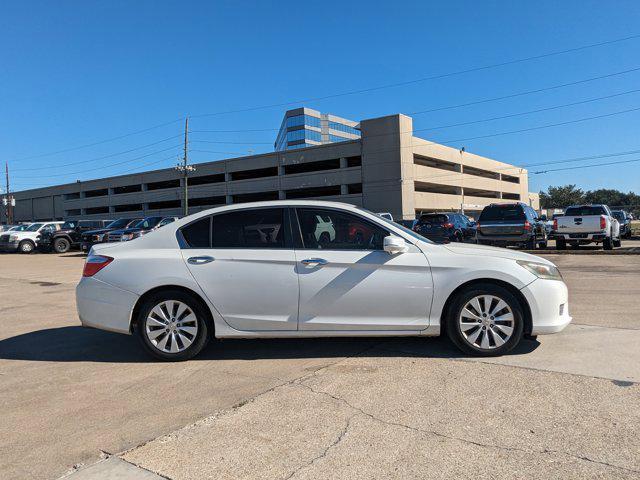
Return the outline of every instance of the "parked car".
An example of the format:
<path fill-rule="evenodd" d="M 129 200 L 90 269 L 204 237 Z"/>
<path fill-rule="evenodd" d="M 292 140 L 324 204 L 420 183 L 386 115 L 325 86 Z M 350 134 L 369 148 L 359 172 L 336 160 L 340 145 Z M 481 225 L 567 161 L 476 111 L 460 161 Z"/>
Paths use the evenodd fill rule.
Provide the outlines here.
<path fill-rule="evenodd" d="M 395 222 L 402 226 L 411 230 L 413 230 L 415 226 L 418 221 L 417 219 L 414 219 L 410 220 L 398 220 Z"/>
<path fill-rule="evenodd" d="M 178 218 L 176 217 L 172 217 L 152 216 L 141 220 L 132 227 L 121 230 L 115 230 L 108 233 L 106 241 L 108 242 L 121 241 L 129 241 L 144 235 L 163 226 L 173 222 Z"/>
<path fill-rule="evenodd" d="M 631 222 L 632 220 L 630 216 L 626 211 L 620 210 L 615 210 L 610 213 L 617 219 L 620 225 L 620 238 L 631 238 L 632 234 L 631 227 Z"/>
<path fill-rule="evenodd" d="M 621 247 L 620 230 L 620 224 L 612 214 L 608 206 L 600 204 L 593 204 L 589 205 L 578 205 L 567 207 L 564 216 L 555 219 L 554 234 L 558 250 L 566 249 L 567 242 L 575 249 L 580 245 L 584 245 L 592 243 L 602 243 L 604 250 L 610 250 L 614 247 Z"/>
<path fill-rule="evenodd" d="M 81 236 L 81 251 L 89 252 L 93 245 L 107 241 L 106 240 L 106 235 L 111 231 L 125 229 L 133 226 L 143 218 L 121 218 L 111 222 L 104 228 L 84 232 Z"/>
<path fill-rule="evenodd" d="M 27 254 L 31 253 L 37 248 L 42 234 L 47 231 L 58 231 L 64 222 L 60 221 L 53 221 L 51 222 L 38 222 L 30 224 L 23 231 L 15 231 L 5 232 L 0 235 L 0 251 L 11 252 L 18 252 Z"/>
<path fill-rule="evenodd" d="M 471 241 L 475 242 L 476 232 L 476 226 L 475 222 L 471 222 L 466 216 L 456 213 L 432 213 L 421 215 L 413 228 L 414 231 L 433 241 L 440 242 L 456 242 Z"/>
<path fill-rule="evenodd" d="M 533 208 L 523 203 L 516 203 L 491 204 L 485 207 L 478 218 L 477 229 L 477 240 L 479 244 L 497 246 L 519 246 L 530 250 L 547 247 L 547 235 L 544 223 L 540 219 Z"/>
<path fill-rule="evenodd" d="M 83 276 L 76 289 L 77 309 L 82 325 L 137 336 L 146 350 L 161 360 L 185 360 L 199 353 L 211 337 L 222 338 L 362 336 L 433 336 L 446 332 L 456 345 L 467 353 L 485 356 L 502 355 L 516 346 L 523 336 L 560 332 L 570 321 L 567 289 L 557 268 L 548 260 L 522 252 L 489 248 L 471 244 L 435 244 L 412 231 L 356 206 L 332 202 L 289 200 L 228 205 L 192 214 L 135 241 L 95 245 L 85 263 Z M 328 218 L 335 229 L 335 238 L 324 246 L 316 240 L 317 216 Z M 253 235 L 256 225 L 276 226 L 277 235 Z M 364 239 L 353 238 L 349 232 L 351 228 L 366 233 Z"/>
<path fill-rule="evenodd" d="M 65 253 L 73 249 L 80 249 L 82 233 L 88 231 L 106 227 L 112 220 L 66 220 L 59 231 L 46 231 L 42 233 L 38 247 L 40 251 L 47 252 Z"/>

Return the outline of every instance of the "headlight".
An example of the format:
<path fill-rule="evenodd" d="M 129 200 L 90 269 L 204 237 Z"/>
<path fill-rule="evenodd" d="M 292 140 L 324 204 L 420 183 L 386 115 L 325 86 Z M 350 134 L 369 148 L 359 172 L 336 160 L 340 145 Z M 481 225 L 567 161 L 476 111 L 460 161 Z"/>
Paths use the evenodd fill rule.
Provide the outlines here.
<path fill-rule="evenodd" d="M 546 279 L 561 280 L 562 278 L 560 271 L 555 266 L 533 262 L 525 261 L 518 260 L 517 263 L 524 268 L 539 278 Z"/>
<path fill-rule="evenodd" d="M 97 235 L 93 235 L 93 241 L 96 242 L 101 242 L 103 239 L 105 235 L 106 234 L 95 234 Z"/>
<path fill-rule="evenodd" d="M 133 234 L 123 234 L 120 240 L 123 242 L 131 240 L 135 237 L 134 236 Z"/>
<path fill-rule="evenodd" d="M 9 241 L 12 242 L 17 241 L 18 237 L 17 235 L 10 235 L 9 237 Z"/>

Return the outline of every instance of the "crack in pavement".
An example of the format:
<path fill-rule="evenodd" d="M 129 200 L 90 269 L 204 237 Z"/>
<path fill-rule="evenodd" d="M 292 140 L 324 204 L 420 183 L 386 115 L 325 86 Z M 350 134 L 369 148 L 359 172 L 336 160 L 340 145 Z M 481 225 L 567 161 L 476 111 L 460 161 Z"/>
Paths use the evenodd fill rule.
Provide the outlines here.
<path fill-rule="evenodd" d="M 330 450 L 339 444 L 344 438 L 351 424 L 352 419 L 361 413 L 356 413 L 348 418 L 344 427 L 336 439 L 332 442 L 318 455 L 312 458 L 312 459 L 295 470 L 283 480 L 289 480 L 299 473 L 301 471 L 312 466 L 315 463 L 328 455 Z"/>
<path fill-rule="evenodd" d="M 562 455 L 579 460 L 588 462 L 633 473 L 640 473 L 640 470 L 637 470 L 597 460 L 592 459 L 588 457 L 551 449 L 537 450 L 491 444 L 479 442 L 462 437 L 452 436 L 433 430 L 429 430 L 423 429 L 402 423 L 386 420 L 363 410 L 362 408 L 355 406 L 345 399 L 325 391 L 317 390 L 301 382 L 294 382 L 294 385 L 298 385 L 318 395 L 323 395 L 346 405 L 357 412 L 375 421 L 386 425 L 399 427 L 413 431 L 418 433 L 432 435 L 441 438 L 458 441 L 483 448 L 488 448 L 506 451 L 513 451 L 522 453 L 557 454 Z"/>

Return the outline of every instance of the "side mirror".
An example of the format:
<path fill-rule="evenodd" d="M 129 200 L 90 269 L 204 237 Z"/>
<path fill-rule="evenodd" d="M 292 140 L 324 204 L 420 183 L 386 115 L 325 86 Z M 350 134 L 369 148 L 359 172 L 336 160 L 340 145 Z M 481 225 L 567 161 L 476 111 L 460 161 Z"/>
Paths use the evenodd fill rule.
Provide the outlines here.
<path fill-rule="evenodd" d="M 386 252 L 393 255 L 394 254 L 404 253 L 404 252 L 408 251 L 408 247 L 405 241 L 402 237 L 394 236 L 388 236 L 384 238 L 383 248 Z"/>

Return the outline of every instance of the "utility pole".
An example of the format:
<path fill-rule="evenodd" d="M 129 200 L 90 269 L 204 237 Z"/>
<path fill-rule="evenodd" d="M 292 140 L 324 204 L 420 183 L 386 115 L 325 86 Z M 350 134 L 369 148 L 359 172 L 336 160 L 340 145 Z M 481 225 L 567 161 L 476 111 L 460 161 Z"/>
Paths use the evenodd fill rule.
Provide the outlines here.
<path fill-rule="evenodd" d="M 13 198 L 10 193 L 9 171 L 8 167 L 8 163 L 6 160 L 5 164 L 6 186 L 6 191 L 4 203 L 6 207 L 6 220 L 7 224 L 13 224 L 13 206 L 14 202 Z"/>
<path fill-rule="evenodd" d="M 189 172 L 195 171 L 195 167 L 188 165 L 188 116 L 185 119 L 184 144 L 184 149 L 183 160 L 182 164 L 178 164 L 175 169 L 183 174 L 183 186 L 184 208 L 184 214 L 185 216 L 189 215 L 188 200 L 188 176 Z"/>

